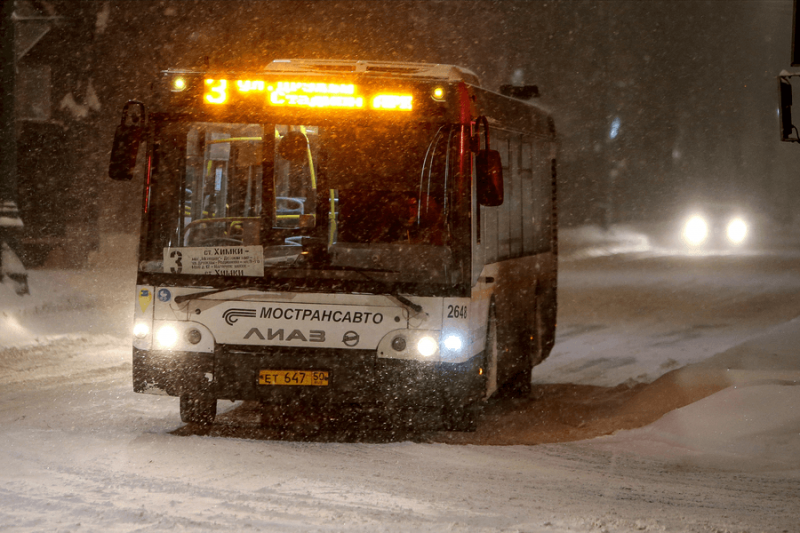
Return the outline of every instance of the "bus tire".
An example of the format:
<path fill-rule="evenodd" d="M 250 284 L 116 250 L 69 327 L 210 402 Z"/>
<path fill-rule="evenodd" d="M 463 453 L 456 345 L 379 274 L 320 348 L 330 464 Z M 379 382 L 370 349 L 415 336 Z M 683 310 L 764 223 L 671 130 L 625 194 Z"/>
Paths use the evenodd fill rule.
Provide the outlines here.
<path fill-rule="evenodd" d="M 192 397 L 184 394 L 180 398 L 180 414 L 182 422 L 204 425 L 208 425 L 212 424 L 216 416 L 216 398 Z"/>
<path fill-rule="evenodd" d="M 530 357 L 526 355 L 525 362 L 526 368 L 522 370 L 510 378 L 510 380 L 504 385 L 500 394 L 501 396 L 509 398 L 526 398 L 530 396 L 532 389 L 532 369 L 530 363 Z"/>
<path fill-rule="evenodd" d="M 509 379 L 500 391 L 500 396 L 508 398 L 525 398 L 529 397 L 532 391 L 532 370 L 536 363 L 540 360 L 541 352 L 538 333 L 539 319 L 538 311 L 535 315 L 531 329 L 525 332 L 520 340 L 519 349 L 521 353 L 522 360 L 521 369 Z"/>

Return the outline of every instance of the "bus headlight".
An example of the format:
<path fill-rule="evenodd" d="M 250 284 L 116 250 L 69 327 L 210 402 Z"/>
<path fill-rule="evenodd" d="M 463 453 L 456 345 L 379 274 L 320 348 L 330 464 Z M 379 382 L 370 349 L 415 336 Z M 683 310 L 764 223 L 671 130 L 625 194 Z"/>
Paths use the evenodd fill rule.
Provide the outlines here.
<path fill-rule="evenodd" d="M 190 328 L 192 329 L 187 330 L 185 334 L 186 339 L 190 344 L 195 345 L 199 343 L 202 339 L 201 332 L 194 328 Z"/>
<path fill-rule="evenodd" d="M 683 230 L 683 237 L 686 242 L 691 245 L 698 245 L 703 243 L 706 239 L 708 235 L 708 226 L 706 221 L 700 216 L 692 216 L 686 223 Z"/>
<path fill-rule="evenodd" d="M 429 357 L 436 353 L 438 347 L 437 342 L 433 337 L 429 336 L 425 336 L 420 338 L 417 344 L 417 349 L 420 354 L 426 357 Z"/>
<path fill-rule="evenodd" d="M 136 338 L 141 339 L 145 338 L 150 332 L 149 326 L 146 323 L 140 322 L 135 324 L 133 330 L 133 334 Z"/>
<path fill-rule="evenodd" d="M 444 341 L 444 345 L 447 350 L 455 352 L 461 350 L 463 344 L 460 336 L 456 335 L 448 335 Z"/>
<path fill-rule="evenodd" d="M 742 219 L 737 217 L 731 220 L 728 225 L 726 231 L 729 241 L 734 244 L 741 244 L 745 239 L 748 232 L 748 228 L 746 222 Z"/>
<path fill-rule="evenodd" d="M 405 351 L 407 345 L 406 340 L 403 336 L 397 336 L 392 340 L 391 345 L 394 350 L 398 352 L 402 352 Z"/>
<path fill-rule="evenodd" d="M 440 360 L 442 355 L 441 351 L 445 350 L 443 342 L 445 338 L 440 331 L 430 330 L 398 329 L 387 333 L 378 343 L 377 354 L 378 358 L 385 358 L 431 362 Z"/>
<path fill-rule="evenodd" d="M 169 325 L 165 325 L 160 328 L 156 334 L 156 339 L 160 347 L 169 349 L 172 348 L 176 345 L 178 338 L 178 333 L 174 326 Z"/>

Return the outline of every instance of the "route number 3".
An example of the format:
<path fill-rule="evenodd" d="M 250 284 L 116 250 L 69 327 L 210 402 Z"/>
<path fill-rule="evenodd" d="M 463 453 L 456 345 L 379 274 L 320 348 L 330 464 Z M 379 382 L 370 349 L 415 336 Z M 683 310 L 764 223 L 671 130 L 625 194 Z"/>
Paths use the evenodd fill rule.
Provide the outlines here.
<path fill-rule="evenodd" d="M 467 317 L 467 306 L 447 305 L 448 313 L 447 318 L 466 319 Z"/>
<path fill-rule="evenodd" d="M 179 251 L 170 251 L 170 257 L 175 259 L 175 266 L 169 268 L 171 273 L 176 273 L 180 274 L 182 270 L 182 253 Z"/>

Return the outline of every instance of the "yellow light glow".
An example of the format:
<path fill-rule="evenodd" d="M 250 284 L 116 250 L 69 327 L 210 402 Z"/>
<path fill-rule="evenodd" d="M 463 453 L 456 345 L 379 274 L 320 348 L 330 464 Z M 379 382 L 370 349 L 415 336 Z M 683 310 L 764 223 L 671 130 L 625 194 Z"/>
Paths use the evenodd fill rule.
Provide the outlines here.
<path fill-rule="evenodd" d="M 178 77 L 173 80 L 173 89 L 177 91 L 181 91 L 185 89 L 186 87 L 186 81 L 183 77 Z"/>
<path fill-rule="evenodd" d="M 443 100 L 444 98 L 444 89 L 441 87 L 435 87 L 433 91 L 432 95 L 434 99 L 439 100 Z"/>
<path fill-rule="evenodd" d="M 374 97 L 372 101 L 372 106 L 375 109 L 390 110 L 412 110 L 412 95 L 400 95 L 382 94 Z"/>
<path fill-rule="evenodd" d="M 236 82 L 238 90 L 241 92 L 264 92 L 266 87 L 265 86 L 265 82 L 261 80 L 237 80 Z"/>
<path fill-rule="evenodd" d="M 278 82 L 275 87 L 271 85 L 267 87 L 269 103 L 274 106 L 308 107 L 315 108 L 363 108 L 363 98 L 355 95 L 356 89 L 353 84 L 308 83 L 298 82 Z"/>
<path fill-rule="evenodd" d="M 324 94 L 339 95 L 355 95 L 355 85 L 351 84 L 306 83 L 304 82 L 295 82 L 279 81 L 275 90 L 271 85 L 268 90 L 272 91 L 274 90 L 283 93 L 304 93 L 310 95 Z"/>
<path fill-rule="evenodd" d="M 207 91 L 204 96 L 205 101 L 212 104 L 224 104 L 227 100 L 227 80 L 222 80 L 206 79 L 205 83 L 207 87 Z"/>
<path fill-rule="evenodd" d="M 364 107 L 364 97 L 357 94 L 359 89 L 353 84 L 283 81 L 267 85 L 263 80 L 235 80 L 235 88 L 239 93 L 268 92 L 267 101 L 272 106 L 318 108 L 348 108 L 355 109 Z M 372 108 L 382 110 L 399 110 L 408 111 L 412 110 L 413 96 L 400 94 L 380 94 L 372 97 Z M 228 100 L 228 79 L 205 79 L 206 91 L 204 95 L 204 101 L 211 104 L 225 104 Z M 444 89 L 439 87 L 434 90 L 434 97 L 444 97 Z M 177 84 L 177 79 L 172 83 Z"/>
<path fill-rule="evenodd" d="M 344 108 L 359 108 L 363 107 L 363 98 L 357 97 L 317 95 L 313 96 L 281 93 L 277 92 L 273 92 L 270 96 L 270 104 L 277 106 L 312 107 L 319 108 L 329 108 L 333 107 Z"/>

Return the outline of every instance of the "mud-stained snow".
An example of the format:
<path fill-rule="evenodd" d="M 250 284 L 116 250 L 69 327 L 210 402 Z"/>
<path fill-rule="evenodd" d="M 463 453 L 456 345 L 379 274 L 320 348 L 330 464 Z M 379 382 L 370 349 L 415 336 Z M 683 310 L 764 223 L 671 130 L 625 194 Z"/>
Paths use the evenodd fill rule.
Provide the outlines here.
<path fill-rule="evenodd" d="M 220 402 L 220 420 L 208 431 L 181 425 L 176 398 L 133 394 L 130 381 L 130 316 L 134 273 L 123 262 L 82 272 L 41 270 L 29 272 L 33 295 L 20 300 L 6 284 L 0 287 L 0 531 L 487 531 L 566 532 L 593 531 L 796 531 L 800 494 L 800 261 L 791 253 L 698 257 L 662 254 L 652 248 L 612 249 L 601 239 L 621 240 L 601 231 L 591 240 L 602 253 L 586 253 L 586 243 L 564 251 L 560 277 L 559 338 L 552 357 L 536 370 L 532 396 L 524 399 L 496 398 L 484 406 L 476 433 L 355 433 L 336 427 L 321 433 L 311 428 L 264 427 L 258 406 Z"/>

